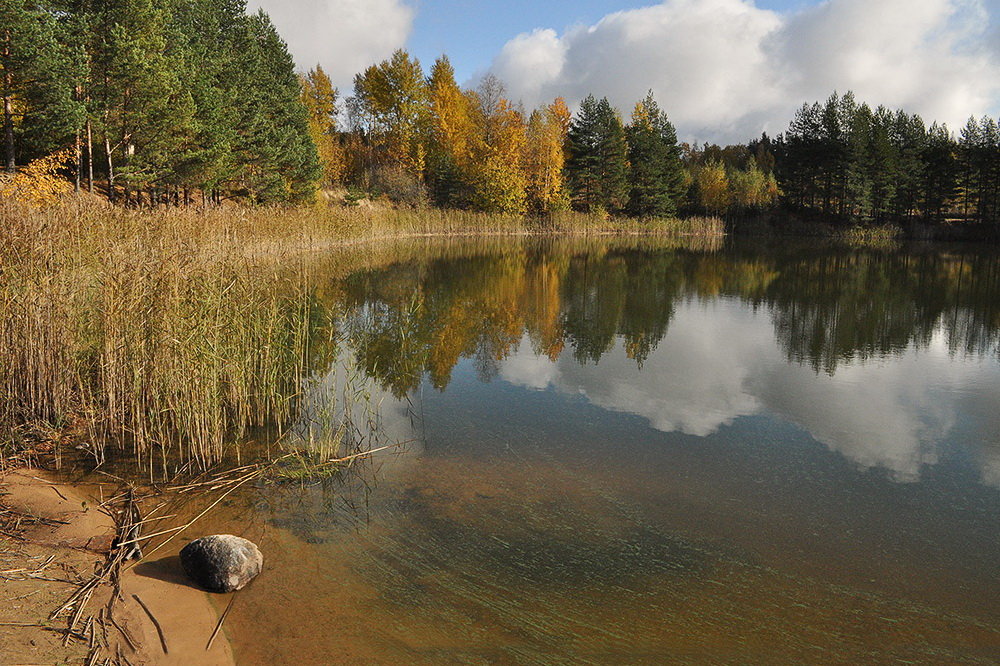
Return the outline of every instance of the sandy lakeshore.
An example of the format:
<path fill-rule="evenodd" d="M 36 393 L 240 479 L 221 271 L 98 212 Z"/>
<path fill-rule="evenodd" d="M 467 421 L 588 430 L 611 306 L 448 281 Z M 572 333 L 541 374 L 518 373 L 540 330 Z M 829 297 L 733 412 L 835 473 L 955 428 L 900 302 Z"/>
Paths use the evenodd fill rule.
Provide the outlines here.
<path fill-rule="evenodd" d="M 116 532 L 113 519 L 100 508 L 101 499 L 116 491 L 111 484 L 68 485 L 42 470 L 16 469 L 0 477 L 0 507 L 5 511 L 0 533 L 0 664 L 84 663 L 90 647 L 83 639 L 65 640 L 69 617 L 49 618 L 104 562 Z M 113 621 L 93 630 L 94 640 L 104 645 L 104 656 L 123 655 L 119 663 L 222 666 L 236 663 L 223 626 L 209 649 L 205 649 L 221 615 L 209 594 L 193 586 L 184 578 L 177 555 L 184 542 L 172 542 L 145 560 L 129 562 L 121 572 L 121 597 L 113 606 Z M 113 587 L 102 584 L 87 605 L 76 631 L 84 630 L 87 616 L 97 616 L 110 599 Z M 136 597 L 149 609 L 144 611 Z M 92 632 L 84 631 L 89 641 Z"/>

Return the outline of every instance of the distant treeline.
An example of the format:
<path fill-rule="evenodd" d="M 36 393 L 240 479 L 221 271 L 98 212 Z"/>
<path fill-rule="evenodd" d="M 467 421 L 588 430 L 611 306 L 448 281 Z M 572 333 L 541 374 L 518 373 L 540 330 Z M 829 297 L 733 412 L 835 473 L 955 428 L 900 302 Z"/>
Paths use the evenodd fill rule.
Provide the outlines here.
<path fill-rule="evenodd" d="M 836 218 L 861 219 L 878 223 L 903 221 L 914 218 L 936 221 L 951 218 L 1000 224 L 1000 129 L 993 118 L 969 119 L 956 138 L 946 126 L 934 122 L 928 127 L 920 116 L 880 106 L 874 109 L 855 100 L 853 94 L 834 94 L 824 104 L 802 105 L 785 133 L 770 141 L 766 135 L 747 147 L 755 154 L 770 154 L 786 205 Z"/>
<path fill-rule="evenodd" d="M 3 97 L 4 159 L 7 170 L 66 146 L 75 148 L 73 172 L 78 188 L 103 188 L 110 198 L 132 203 L 201 201 L 225 196 L 260 201 L 309 201 L 318 188 L 348 188 L 348 202 L 381 194 L 402 203 L 497 212 L 543 214 L 564 208 L 656 218 L 685 212 L 743 216 L 783 207 L 826 219 L 882 223 L 953 218 L 997 224 L 1000 217 L 1000 131 L 993 119 L 970 120 L 957 138 L 945 127 L 902 112 L 857 103 L 851 93 L 800 108 L 785 134 L 726 147 L 678 144 L 676 131 L 651 94 L 636 103 L 627 119 L 605 99 L 585 98 L 574 116 L 561 97 L 530 113 L 506 97 L 502 82 L 488 75 L 474 91 L 459 86 L 447 57 L 438 58 L 428 74 L 403 50 L 356 75 L 352 95 L 344 101 L 320 66 L 297 76 L 288 50 L 264 12 L 247 16 L 245 0 L 6 0 L 0 7 L 0 88 Z"/>
<path fill-rule="evenodd" d="M 761 209 L 773 204 L 779 191 L 773 174 L 761 169 L 753 158 L 738 164 L 694 163 L 679 141 L 674 127 L 651 94 L 635 103 L 627 122 L 608 100 L 587 96 L 574 116 L 561 97 L 529 113 L 505 96 L 504 83 L 490 74 L 473 91 L 459 87 L 447 56 L 439 58 L 426 76 L 419 62 L 401 49 L 388 59 L 355 76 L 353 92 L 342 109 L 330 80 L 319 66 L 302 77 L 305 102 L 309 110 L 311 133 L 319 148 L 326 186 L 345 185 L 363 196 L 381 192 L 396 200 L 494 212 L 543 214 L 562 209 L 652 217 L 672 216 L 689 207 L 715 213 L 736 209 Z M 341 117 L 346 117 L 346 128 L 338 125 Z"/>

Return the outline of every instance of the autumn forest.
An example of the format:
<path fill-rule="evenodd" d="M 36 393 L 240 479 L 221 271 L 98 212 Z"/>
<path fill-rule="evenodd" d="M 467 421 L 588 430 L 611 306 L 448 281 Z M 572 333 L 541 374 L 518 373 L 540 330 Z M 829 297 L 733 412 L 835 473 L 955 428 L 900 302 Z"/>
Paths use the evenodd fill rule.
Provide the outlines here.
<path fill-rule="evenodd" d="M 869 106 L 848 93 L 800 107 L 784 133 L 726 146 L 681 143 L 667 113 L 651 92 L 625 111 L 614 107 L 606 97 L 587 96 L 574 111 L 562 97 L 532 111 L 506 96 L 504 82 L 489 74 L 472 88 L 461 86 L 446 55 L 427 70 L 403 50 L 357 74 L 349 95 L 337 90 L 320 66 L 298 74 L 288 48 L 265 13 L 248 14 L 244 0 L 13 0 L 0 7 L 0 92 L 3 98 L 3 161 L 8 172 L 62 150 L 64 171 L 77 187 L 131 205 L 211 203 L 228 199 L 255 202 L 309 202 L 321 191 L 339 192 L 347 205 L 379 196 L 398 204 L 533 215 L 568 209 L 644 218 L 699 214 L 738 218 L 781 210 L 811 219 L 882 224 L 918 221 L 1000 224 L 1000 130 L 994 118 L 971 119 L 959 132 L 900 110 Z"/>

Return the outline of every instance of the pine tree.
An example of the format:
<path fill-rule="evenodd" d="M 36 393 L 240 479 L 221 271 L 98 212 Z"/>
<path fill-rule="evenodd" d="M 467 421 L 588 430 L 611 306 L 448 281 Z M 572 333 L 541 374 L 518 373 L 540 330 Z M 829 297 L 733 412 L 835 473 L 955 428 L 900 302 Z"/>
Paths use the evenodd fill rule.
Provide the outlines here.
<path fill-rule="evenodd" d="M 301 92 L 293 61 L 284 42 L 265 13 L 260 12 L 248 18 L 245 47 L 240 63 L 245 71 L 253 73 L 243 90 L 241 134 L 238 144 L 239 162 L 243 166 L 240 178 L 253 199 L 264 201 L 304 201 L 314 197 L 316 183 L 322 174 L 315 145 L 309 136 L 307 111 L 301 100 Z"/>
<path fill-rule="evenodd" d="M 241 170 L 236 152 L 240 137 L 243 118 L 244 92 L 249 86 L 249 74 L 242 69 L 243 52 L 246 48 L 248 19 L 243 0 L 193 0 L 173 4 L 170 33 L 177 42 L 181 80 L 194 105 L 189 131 L 182 136 L 175 137 L 174 172 L 169 180 L 186 190 L 197 188 L 211 192 L 239 180 Z"/>
<path fill-rule="evenodd" d="M 953 139 L 945 126 L 935 123 L 928 129 L 927 139 L 920 157 L 923 164 L 921 171 L 922 180 L 920 184 L 920 206 L 922 214 L 934 220 L 941 220 L 948 205 L 957 196 L 958 168 Z"/>
<path fill-rule="evenodd" d="M 601 209 L 612 211 L 623 209 L 628 191 L 627 147 L 624 129 L 619 116 L 605 97 L 598 101 L 591 95 L 582 102 L 580 110 L 569 126 L 567 140 L 567 179 L 570 185 L 572 200 L 577 207 L 590 211 Z"/>
<path fill-rule="evenodd" d="M 115 179 L 123 181 L 127 199 L 131 189 L 159 181 L 170 171 L 174 150 L 178 140 L 190 131 L 194 104 L 189 92 L 182 86 L 179 74 L 183 69 L 177 49 L 168 47 L 167 17 L 165 8 L 153 4 L 152 0 L 124 0 L 103 5 L 96 28 L 104 36 L 95 60 L 96 79 L 103 83 L 97 92 L 103 107 L 99 124 L 103 135 L 109 178 L 110 194 L 114 197 Z"/>
<path fill-rule="evenodd" d="M 924 164 L 922 156 L 927 138 L 927 130 L 920 115 L 910 115 L 900 110 L 895 113 L 890 130 L 890 135 L 895 155 L 895 172 L 896 184 L 894 197 L 890 207 L 892 216 L 898 219 L 909 217 L 917 211 L 920 194 L 920 185 L 924 178 L 923 174 Z"/>
<path fill-rule="evenodd" d="M 650 92 L 645 99 L 637 103 L 632 115 L 632 123 L 625 129 L 628 142 L 629 180 L 630 188 L 627 209 L 630 214 L 643 217 L 657 217 L 675 214 L 684 189 L 684 176 L 679 154 L 675 129 L 666 116 L 659 108 Z"/>
<path fill-rule="evenodd" d="M 985 117 L 979 120 L 971 117 L 961 133 L 958 149 L 961 165 L 961 183 L 965 209 L 967 214 L 972 214 L 979 220 L 985 222 L 996 221 L 1000 200 L 1000 128 L 992 118 Z"/>
<path fill-rule="evenodd" d="M 845 215 L 867 217 L 873 210 L 872 175 L 873 168 L 871 150 L 874 118 L 871 108 L 866 104 L 861 104 L 854 113 L 849 138 L 848 186 L 847 191 L 848 206 L 845 211 Z"/>
<path fill-rule="evenodd" d="M 20 153 L 26 153 L 29 160 L 68 142 L 82 122 L 83 106 L 74 97 L 74 85 L 79 75 L 79 59 L 65 45 L 65 36 L 52 13 L 40 3 L 29 0 L 4 0 L 0 5 L 0 97 L 3 103 L 2 134 L 4 169 L 9 172 L 14 171 Z"/>
<path fill-rule="evenodd" d="M 786 133 L 782 138 L 782 158 L 777 165 L 779 179 L 789 201 L 798 208 L 813 208 L 820 198 L 821 184 L 823 144 L 822 109 L 818 104 L 804 104 L 796 113 Z"/>
<path fill-rule="evenodd" d="M 823 213 L 845 215 L 847 208 L 847 195 L 850 165 L 850 134 L 853 120 L 857 107 L 853 94 L 849 92 L 840 97 L 835 91 L 824 105 L 821 116 L 822 132 L 821 136 L 820 167 L 822 186 L 822 209 Z"/>
<path fill-rule="evenodd" d="M 898 153 L 892 139 L 893 114 L 887 108 L 879 106 L 873 116 L 872 128 L 869 143 L 869 158 L 868 167 L 872 204 L 871 217 L 878 223 L 884 222 L 889 214 L 897 191 L 899 170 Z"/>

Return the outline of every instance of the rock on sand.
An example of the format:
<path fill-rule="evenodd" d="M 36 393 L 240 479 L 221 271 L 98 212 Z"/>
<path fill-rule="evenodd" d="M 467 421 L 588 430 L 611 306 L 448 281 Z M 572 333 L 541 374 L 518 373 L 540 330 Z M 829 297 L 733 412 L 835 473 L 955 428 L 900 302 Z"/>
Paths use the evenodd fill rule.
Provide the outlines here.
<path fill-rule="evenodd" d="M 263 560 L 261 552 L 253 542 L 237 536 L 223 534 L 207 536 L 194 540 L 183 548 L 180 553 L 181 564 L 187 576 L 204 589 L 214 592 L 231 592 L 241 589 L 261 572 Z"/>

